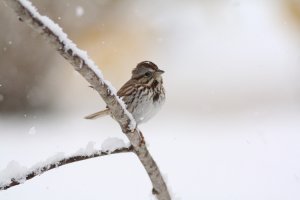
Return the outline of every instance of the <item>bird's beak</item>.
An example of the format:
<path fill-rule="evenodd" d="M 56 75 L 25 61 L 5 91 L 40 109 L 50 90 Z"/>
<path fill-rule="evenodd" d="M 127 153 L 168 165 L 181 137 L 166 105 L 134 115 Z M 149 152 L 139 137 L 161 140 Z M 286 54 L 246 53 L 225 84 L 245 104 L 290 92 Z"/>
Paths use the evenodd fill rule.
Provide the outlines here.
<path fill-rule="evenodd" d="M 165 72 L 162 70 L 158 69 L 156 72 L 159 74 L 163 74 Z"/>

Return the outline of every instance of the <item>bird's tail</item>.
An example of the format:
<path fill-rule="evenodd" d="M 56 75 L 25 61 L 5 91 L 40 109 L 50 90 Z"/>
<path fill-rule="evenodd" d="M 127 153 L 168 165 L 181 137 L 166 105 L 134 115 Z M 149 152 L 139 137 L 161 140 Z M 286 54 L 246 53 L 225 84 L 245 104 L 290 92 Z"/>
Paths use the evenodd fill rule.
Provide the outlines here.
<path fill-rule="evenodd" d="M 110 111 L 107 107 L 107 109 L 94 113 L 89 115 L 83 118 L 88 119 L 96 119 L 110 114 Z"/>

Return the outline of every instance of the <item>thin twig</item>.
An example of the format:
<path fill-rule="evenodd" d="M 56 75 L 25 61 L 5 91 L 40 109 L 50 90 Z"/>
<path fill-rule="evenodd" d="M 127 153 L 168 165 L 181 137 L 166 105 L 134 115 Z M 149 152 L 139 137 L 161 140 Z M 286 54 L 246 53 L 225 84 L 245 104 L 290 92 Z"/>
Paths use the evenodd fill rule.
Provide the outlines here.
<path fill-rule="evenodd" d="M 115 150 L 111 152 L 103 151 L 100 150 L 93 153 L 94 154 L 86 155 L 77 155 L 64 158 L 53 163 L 45 164 L 44 166 L 40 166 L 37 168 L 31 169 L 29 172 L 22 176 L 22 181 L 18 181 L 16 178 L 12 178 L 9 183 L 7 183 L 4 185 L 0 185 L 0 190 L 5 190 L 14 186 L 21 184 L 25 181 L 29 180 L 44 173 L 48 171 L 59 167 L 65 165 L 76 162 L 93 158 L 107 155 L 120 153 L 133 152 L 133 147 L 131 146 L 129 147 L 125 147 L 118 149 Z"/>
<path fill-rule="evenodd" d="M 157 198 L 159 200 L 170 200 L 171 198 L 164 180 L 157 165 L 148 150 L 140 134 L 142 134 L 138 128 L 133 126 L 135 122 L 130 113 L 126 109 L 123 103 L 117 96 L 108 82 L 104 80 L 101 74 L 97 69 L 92 61 L 80 50 L 72 42 L 70 45 L 70 41 L 62 30 L 54 29 L 48 25 L 45 21 L 53 23 L 49 18 L 42 17 L 32 6 L 30 2 L 26 0 L 3 0 L 16 12 L 20 20 L 31 26 L 34 30 L 43 35 L 46 40 L 50 42 L 57 51 L 67 60 L 72 64 L 75 70 L 79 72 L 100 95 L 110 109 L 113 117 L 119 124 L 122 130 L 126 135 L 133 147 L 134 151 L 143 165 L 153 185 L 153 193 Z"/>

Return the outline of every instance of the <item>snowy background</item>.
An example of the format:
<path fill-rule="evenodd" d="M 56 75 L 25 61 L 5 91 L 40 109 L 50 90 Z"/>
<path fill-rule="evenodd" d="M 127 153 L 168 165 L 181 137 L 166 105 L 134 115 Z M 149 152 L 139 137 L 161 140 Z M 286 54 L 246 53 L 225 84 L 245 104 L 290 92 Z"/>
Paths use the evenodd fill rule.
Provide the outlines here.
<path fill-rule="evenodd" d="M 46 1 L 33 0 L 41 13 L 49 16 L 63 27 L 73 41 L 86 50 L 101 68 L 106 79 L 110 80 L 117 89 L 129 78 L 131 69 L 141 60 L 151 60 L 166 72 L 164 77 L 167 94 L 167 102 L 159 114 L 146 124 L 141 126 L 150 150 L 164 175 L 175 198 L 185 200 L 236 200 L 296 200 L 300 199 L 300 20 L 300 1 L 294 0 L 270 1 L 266 0 L 202 1 L 97 1 L 69 0 L 62 3 L 58 0 Z M 18 21 L 14 13 L 1 2 L 0 7 L 0 108 L 0 173 L 13 160 L 28 168 L 60 152 L 71 155 L 91 142 L 95 142 L 95 146 L 100 148 L 102 141 L 109 137 L 118 137 L 126 140 L 117 124 L 108 117 L 93 121 L 84 120 L 83 116 L 106 107 L 101 99 L 88 85 L 40 36 Z M 19 186 L 0 192 L 0 200 L 30 199 L 130 199 L 134 200 L 151 199 L 151 184 L 143 168 L 133 154 L 120 154 L 79 162 L 50 171 Z"/>

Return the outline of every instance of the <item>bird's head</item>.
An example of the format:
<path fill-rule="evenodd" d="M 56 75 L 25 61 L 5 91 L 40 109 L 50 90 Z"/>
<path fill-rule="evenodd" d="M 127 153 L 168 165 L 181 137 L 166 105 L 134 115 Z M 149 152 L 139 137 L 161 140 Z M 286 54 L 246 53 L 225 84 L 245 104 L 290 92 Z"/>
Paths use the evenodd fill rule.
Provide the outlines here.
<path fill-rule="evenodd" d="M 135 79 L 144 84 L 149 83 L 149 81 L 158 81 L 160 82 L 162 78 L 161 76 L 164 72 L 164 71 L 159 69 L 153 62 L 149 61 L 144 61 L 142 62 L 141 62 L 133 69 L 132 74 L 132 78 Z"/>

